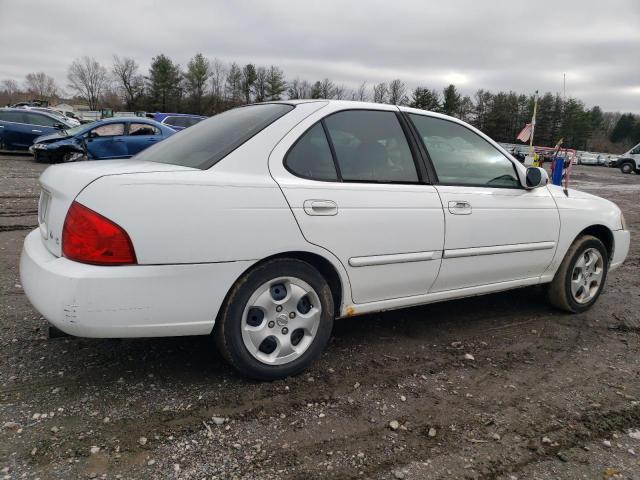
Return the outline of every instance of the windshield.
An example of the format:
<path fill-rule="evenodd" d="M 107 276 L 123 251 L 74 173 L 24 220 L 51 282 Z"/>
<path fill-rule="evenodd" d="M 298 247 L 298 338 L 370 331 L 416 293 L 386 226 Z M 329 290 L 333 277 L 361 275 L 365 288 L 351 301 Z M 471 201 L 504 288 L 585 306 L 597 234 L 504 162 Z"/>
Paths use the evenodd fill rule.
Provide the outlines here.
<path fill-rule="evenodd" d="M 64 130 L 67 135 L 72 136 L 73 136 L 84 131 L 88 129 L 88 128 L 87 124 L 82 124 L 71 128 L 67 128 Z"/>
<path fill-rule="evenodd" d="M 135 159 L 204 169 L 208 169 L 259 132 L 294 108 L 291 104 L 260 104 L 236 108 L 222 113 L 202 121 L 150 148 L 137 155 Z"/>

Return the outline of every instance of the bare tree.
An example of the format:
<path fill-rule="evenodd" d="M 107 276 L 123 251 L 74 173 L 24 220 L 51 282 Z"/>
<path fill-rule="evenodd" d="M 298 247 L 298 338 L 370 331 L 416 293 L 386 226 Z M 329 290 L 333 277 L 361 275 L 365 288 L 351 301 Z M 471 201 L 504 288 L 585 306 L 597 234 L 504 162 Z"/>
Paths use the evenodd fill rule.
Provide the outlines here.
<path fill-rule="evenodd" d="M 343 100 L 346 96 L 346 89 L 344 85 L 339 85 L 341 86 L 336 86 L 334 89 L 334 98 L 338 100 Z"/>
<path fill-rule="evenodd" d="M 11 79 L 7 79 L 2 82 L 1 90 L 4 92 L 4 97 L 3 101 L 9 104 L 15 103 L 21 92 L 18 84 L 16 80 Z"/>
<path fill-rule="evenodd" d="M 125 57 L 120 59 L 117 55 L 113 55 L 114 62 L 112 71 L 116 86 L 120 91 L 128 110 L 133 110 L 136 104 L 144 92 L 144 77 L 138 74 L 138 65 L 134 59 Z"/>
<path fill-rule="evenodd" d="M 297 78 L 292 81 L 288 83 L 289 86 L 287 91 L 289 99 L 304 99 L 311 98 L 311 86 L 308 81 Z"/>
<path fill-rule="evenodd" d="M 373 86 L 373 102 L 378 103 L 386 103 L 387 96 L 388 92 L 386 83 L 382 82 L 377 84 Z"/>
<path fill-rule="evenodd" d="M 398 105 L 403 105 L 407 103 L 408 99 L 406 92 L 406 85 L 400 79 L 395 79 L 389 83 L 388 90 L 389 94 L 388 103 Z"/>
<path fill-rule="evenodd" d="M 68 73 L 69 87 L 79 96 L 87 102 L 91 110 L 96 110 L 101 97 L 108 84 L 108 76 L 106 68 L 100 64 L 93 58 L 85 56 L 73 61 L 69 68 Z"/>
<path fill-rule="evenodd" d="M 355 100 L 365 102 L 369 100 L 369 96 L 367 92 L 367 83 L 365 80 L 358 88 L 356 92 L 355 93 Z"/>
<path fill-rule="evenodd" d="M 58 89 L 53 78 L 47 75 L 43 72 L 39 72 L 35 73 L 30 73 L 25 76 L 25 89 L 30 95 L 41 99 L 50 100 L 58 95 Z"/>
<path fill-rule="evenodd" d="M 320 98 L 326 99 L 330 99 L 334 98 L 335 94 L 335 86 L 333 82 L 327 78 L 324 78 L 319 84 L 319 90 Z"/>
<path fill-rule="evenodd" d="M 254 97 L 256 102 L 263 102 L 266 100 L 268 88 L 268 73 L 265 67 L 258 67 L 256 71 L 256 78 L 254 83 L 253 88 Z"/>
<path fill-rule="evenodd" d="M 219 59 L 214 59 L 211 63 L 211 94 L 213 106 L 213 110 L 217 112 L 221 110 L 221 106 L 224 99 L 225 89 L 227 74 L 227 70 L 224 64 Z"/>

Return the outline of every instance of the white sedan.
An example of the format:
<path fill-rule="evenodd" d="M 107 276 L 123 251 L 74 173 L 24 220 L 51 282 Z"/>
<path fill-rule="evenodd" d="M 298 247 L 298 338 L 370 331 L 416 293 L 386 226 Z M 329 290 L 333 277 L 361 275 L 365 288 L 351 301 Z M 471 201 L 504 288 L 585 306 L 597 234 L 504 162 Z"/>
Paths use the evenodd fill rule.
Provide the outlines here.
<path fill-rule="evenodd" d="M 608 271 L 622 264 L 629 250 L 630 235 L 620 209 L 611 202 L 589 194 L 548 185 L 545 170 L 524 167 L 487 136 L 459 120 L 435 113 L 390 105 L 321 100 L 259 104 L 233 109 L 204 121 L 126 161 L 101 161 L 51 166 L 40 176 L 39 227 L 26 237 L 20 267 L 23 286 L 32 304 L 51 324 L 68 334 L 87 337 L 143 337 L 211 334 L 224 357 L 243 374 L 259 379 L 272 379 L 298 373 L 317 359 L 330 337 L 334 318 L 387 310 L 546 283 L 551 304 L 570 312 L 581 312 L 592 306 L 603 289 Z"/>

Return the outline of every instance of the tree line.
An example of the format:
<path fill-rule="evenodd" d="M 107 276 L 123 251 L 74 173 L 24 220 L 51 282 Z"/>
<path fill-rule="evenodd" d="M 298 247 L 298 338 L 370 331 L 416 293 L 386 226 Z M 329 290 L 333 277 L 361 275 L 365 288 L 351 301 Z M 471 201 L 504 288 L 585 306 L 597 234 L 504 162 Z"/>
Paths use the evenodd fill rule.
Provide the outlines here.
<path fill-rule="evenodd" d="M 298 78 L 287 79 L 282 69 L 275 65 L 225 63 L 217 59 L 209 60 L 199 52 L 189 60 L 184 68 L 163 53 L 153 58 L 148 72 L 143 72 L 134 58 L 115 56 L 109 67 L 88 56 L 75 59 L 67 69 L 68 94 L 45 72 L 28 73 L 22 85 L 14 80 L 4 80 L 0 86 L 0 104 L 9 104 L 28 97 L 54 101 L 71 95 L 75 100 L 85 102 L 90 109 L 111 108 L 115 110 L 180 112 L 210 115 L 247 103 L 293 99 L 343 99 L 402 105 L 439 112 L 459 118 L 474 125 L 497 141 L 514 142 L 518 133 L 532 118 L 534 97 L 510 91 L 493 93 L 480 88 L 473 96 L 461 94 L 453 83 L 440 90 L 421 85 L 411 89 L 400 79 L 370 85 L 365 81 L 353 90 L 326 78 L 315 81 Z M 628 113 L 604 112 L 597 106 L 588 109 L 581 100 L 573 98 L 564 98 L 558 94 L 546 93 L 539 97 L 536 120 L 535 141 L 537 145 L 554 146 L 562 137 L 565 146 L 580 149 L 619 152 L 640 141 L 640 117 Z"/>

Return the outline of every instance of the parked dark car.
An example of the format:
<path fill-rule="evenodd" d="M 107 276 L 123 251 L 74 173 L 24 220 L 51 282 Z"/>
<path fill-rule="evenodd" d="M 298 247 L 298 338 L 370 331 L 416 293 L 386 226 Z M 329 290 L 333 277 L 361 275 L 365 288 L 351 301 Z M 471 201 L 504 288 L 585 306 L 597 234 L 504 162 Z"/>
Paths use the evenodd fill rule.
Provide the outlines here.
<path fill-rule="evenodd" d="M 123 118 L 117 117 L 58 131 L 52 134 L 38 137 L 31 149 L 37 162 L 57 163 L 84 160 L 121 159 L 130 157 L 175 133 L 175 130 L 150 119 L 140 118 Z"/>
<path fill-rule="evenodd" d="M 36 138 L 72 127 L 71 123 L 59 116 L 54 116 L 48 113 L 20 108 L 0 108 L 0 150 L 28 150 Z"/>
<path fill-rule="evenodd" d="M 151 114 L 153 119 L 178 131 L 194 125 L 207 118 L 204 116 L 188 114 L 169 113 L 165 113 L 155 112 L 157 113 Z"/>

